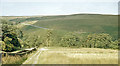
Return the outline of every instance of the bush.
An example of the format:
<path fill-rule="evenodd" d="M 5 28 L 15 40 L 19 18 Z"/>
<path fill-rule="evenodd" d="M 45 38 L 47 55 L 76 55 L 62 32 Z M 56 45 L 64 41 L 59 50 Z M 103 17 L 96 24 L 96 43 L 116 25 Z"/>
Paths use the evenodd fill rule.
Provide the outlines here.
<path fill-rule="evenodd" d="M 67 33 L 69 34 L 64 35 L 61 39 L 60 45 L 64 47 L 78 47 L 79 45 L 80 40 L 76 35 L 72 33 Z"/>
<path fill-rule="evenodd" d="M 109 46 L 109 48 L 114 49 L 118 49 L 119 48 L 118 43 L 119 43 L 118 40 L 114 40 L 116 41 L 112 41 L 112 42 Z"/>

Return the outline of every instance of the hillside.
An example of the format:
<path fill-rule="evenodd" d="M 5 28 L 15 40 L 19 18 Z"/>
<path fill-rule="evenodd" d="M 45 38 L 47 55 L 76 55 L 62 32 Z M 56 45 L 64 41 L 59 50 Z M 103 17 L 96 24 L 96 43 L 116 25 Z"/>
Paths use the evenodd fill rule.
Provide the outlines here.
<path fill-rule="evenodd" d="M 57 30 L 69 31 L 76 32 L 81 33 L 79 32 L 90 33 L 107 33 L 117 38 L 118 28 L 118 16 L 116 15 L 108 15 L 92 14 L 72 14 L 74 15 L 69 15 L 53 16 L 45 16 L 41 17 L 37 16 L 26 18 L 17 18 L 9 20 L 11 21 L 20 22 L 24 22 L 37 21 L 37 22 L 33 24 L 36 26 L 52 29 Z M 26 26 L 22 29 L 27 30 L 32 28 L 34 27 L 28 26 L 26 28 Z"/>

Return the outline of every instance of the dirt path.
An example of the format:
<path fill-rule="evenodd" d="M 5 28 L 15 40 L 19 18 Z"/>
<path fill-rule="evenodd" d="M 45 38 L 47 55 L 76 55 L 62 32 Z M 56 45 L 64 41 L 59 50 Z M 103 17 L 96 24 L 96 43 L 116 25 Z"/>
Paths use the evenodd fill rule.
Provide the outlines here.
<path fill-rule="evenodd" d="M 40 54 L 41 56 L 42 51 L 48 50 L 49 49 L 41 48 L 39 49 L 38 50 L 38 51 L 26 60 L 23 64 L 35 64 L 40 63 L 38 61 Z"/>
<path fill-rule="evenodd" d="M 22 23 L 23 25 L 27 25 L 38 28 L 47 29 L 49 28 L 47 28 L 41 27 L 30 24 Z"/>

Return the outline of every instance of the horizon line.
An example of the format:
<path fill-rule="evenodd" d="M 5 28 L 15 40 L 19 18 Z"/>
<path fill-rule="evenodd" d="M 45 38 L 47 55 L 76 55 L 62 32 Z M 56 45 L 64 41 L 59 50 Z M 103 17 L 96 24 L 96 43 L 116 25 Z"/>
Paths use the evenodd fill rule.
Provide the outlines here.
<path fill-rule="evenodd" d="M 84 14 L 90 14 L 93 15 L 91 14 L 97 15 L 95 14 L 100 15 L 120 15 L 120 14 L 107 14 L 95 13 L 75 13 L 73 14 L 54 14 L 42 15 L 8 15 L 9 16 L 62 16 L 67 15 L 71 15 Z M 2 17 L 7 16 L 7 15 L 6 15 L 5 15 Z M 3 16 L 1 15 L 0 15 L 1 17 Z"/>

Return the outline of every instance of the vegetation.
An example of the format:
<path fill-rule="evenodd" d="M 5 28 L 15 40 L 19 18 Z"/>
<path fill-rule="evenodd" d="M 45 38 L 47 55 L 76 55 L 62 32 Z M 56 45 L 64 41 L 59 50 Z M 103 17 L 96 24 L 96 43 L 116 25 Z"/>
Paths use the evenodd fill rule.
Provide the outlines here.
<path fill-rule="evenodd" d="M 43 47 L 53 47 L 54 45 L 55 47 L 64 47 L 63 49 L 66 47 L 71 49 L 77 48 L 81 50 L 81 48 L 91 48 L 94 49 L 94 48 L 101 48 L 105 50 L 107 50 L 107 49 L 118 49 L 118 38 L 117 38 L 118 35 L 117 35 L 118 30 L 117 30 L 118 28 L 117 18 L 116 18 L 117 16 L 112 16 L 112 15 L 93 15 L 82 14 L 80 15 L 79 13 L 78 15 L 70 15 L 68 16 L 43 16 L 43 17 L 28 17 L 28 18 L 15 18 L 15 19 L 9 19 L 9 21 L 2 20 L 2 41 L 0 41 L 2 43 L 2 50 L 7 52 L 12 52 L 12 51 L 19 50 L 19 49 L 24 49 L 24 48 L 31 48 L 31 47 L 40 47 L 40 46 L 43 46 Z M 69 52 L 70 52 L 70 55 L 72 52 L 68 51 L 68 53 L 67 53 L 67 49 L 61 52 L 63 52 L 66 51 L 65 53 L 59 54 L 59 53 L 53 53 L 52 55 L 51 53 L 48 52 L 49 55 L 45 55 L 47 53 L 43 52 L 43 54 L 41 55 L 42 58 L 39 59 L 39 60 L 43 58 L 46 57 L 46 58 L 49 58 L 51 61 L 53 59 L 55 60 L 53 57 L 55 57 L 59 59 L 58 62 L 55 62 L 55 63 L 62 62 L 62 63 L 72 63 L 71 61 L 73 60 L 73 63 L 80 63 L 76 61 L 81 61 L 81 63 L 86 63 L 85 60 L 88 60 L 89 61 L 89 63 L 92 63 L 95 62 L 94 60 L 97 58 L 96 63 L 104 63 L 104 62 L 112 63 L 113 62 L 114 63 L 118 62 L 116 61 L 117 59 L 113 57 L 116 57 L 116 55 L 113 54 L 110 54 L 111 52 L 108 53 L 109 53 L 104 55 L 104 54 L 102 54 L 102 56 L 100 57 L 101 59 L 98 59 L 98 57 L 99 55 L 95 56 L 95 58 L 92 57 L 92 55 L 89 56 L 89 57 L 78 56 L 83 59 L 82 60 L 77 58 L 71 58 L 67 56 L 69 55 Z M 3 57 L 3 60 L 5 64 L 7 62 L 5 59 L 16 59 L 17 60 L 9 63 L 15 63 L 16 65 L 19 62 L 20 64 L 23 63 L 23 61 L 25 61 L 26 60 L 26 56 L 24 57 L 15 56 L 14 58 L 13 56 Z M 53 62 L 50 62 L 46 60 L 41 61 L 42 63 L 54 63 L 54 61 Z M 62 59 L 60 59 L 60 58 L 65 58 L 66 59 L 66 61 L 62 61 Z M 25 25 L 27 22 L 31 22 L 31 24 Z M 87 54 L 92 53 L 87 50 Z M 107 57 L 107 60 L 105 60 L 105 58 L 102 58 L 102 57 Z M 102 52 L 97 52 L 101 54 L 101 53 L 105 53 L 102 51 Z M 111 55 L 111 57 L 107 57 L 107 55 Z M 48 28 L 48 29 L 42 29 L 42 28 Z M 88 60 L 88 58 L 91 58 L 91 60 Z M 19 26 L 22 25 L 22 27 L 17 27 Z M 53 50 L 57 50 L 58 48 Z M 105 61 L 101 61 L 101 60 L 105 60 Z M 83 52 L 80 52 L 80 53 L 83 53 Z M 33 24 L 32 22 L 34 22 Z M 114 53 L 113 51 L 112 53 Z M 38 56 L 39 58 L 40 56 Z M 92 62 L 90 62 L 90 61 L 92 61 Z M 37 26 L 37 27 L 34 27 Z M 41 28 L 38 28 L 41 27 Z M 36 54 L 39 55 L 39 54 Z M 60 57 L 60 58 L 57 57 Z M 111 61 L 108 61 L 111 60 Z"/>
<path fill-rule="evenodd" d="M 64 47 L 74 47 L 72 46 L 77 47 L 81 47 L 94 48 L 106 48 L 104 49 L 109 48 L 114 49 L 118 49 L 118 41 L 116 40 L 117 41 L 113 41 L 111 36 L 108 34 L 103 34 L 105 33 L 101 34 L 89 34 L 86 39 L 81 39 L 76 35 L 68 34 L 64 36 L 61 40 L 61 45 Z"/>
<path fill-rule="evenodd" d="M 74 47 L 72 46 L 76 47 L 80 47 L 81 45 L 81 43 L 79 37 L 75 36 L 77 35 L 72 34 L 68 34 L 66 35 L 61 38 L 61 43 L 60 41 L 61 45 L 61 46 L 66 47 Z"/>
<path fill-rule="evenodd" d="M 101 34 L 94 34 L 88 35 L 86 42 L 85 41 L 86 47 L 95 48 L 105 48 L 118 49 L 118 41 L 116 40 L 117 41 L 113 41 L 112 37 L 108 34 L 103 33 Z"/>
<path fill-rule="evenodd" d="M 62 34 L 61 32 L 58 32 L 55 30 L 50 31 L 52 30 L 43 30 L 43 33 L 39 33 L 39 30 L 37 31 L 33 33 L 32 34 L 36 34 L 36 36 L 40 36 L 36 42 L 39 42 L 38 45 L 41 45 L 49 47 L 51 46 L 55 46 L 68 47 L 72 47 L 83 48 L 81 47 L 88 48 L 97 48 L 112 49 L 118 49 L 118 40 L 114 40 L 109 34 L 105 33 L 100 33 L 86 34 L 87 33 L 83 34 L 84 33 L 80 34 L 74 32 L 66 33 L 66 32 Z M 31 36 L 28 37 L 31 37 L 31 38 L 27 39 L 31 41 L 32 42 L 28 44 L 30 45 L 34 44 L 34 45 L 36 44 L 32 43 L 34 39 L 33 37 L 32 39 L 33 35 L 32 37 L 31 33 L 29 35 L 28 33 L 26 34 Z"/>
<path fill-rule="evenodd" d="M 11 19 L 11 20 L 16 22 L 16 20 L 22 22 L 25 22 L 38 21 L 34 24 L 33 25 L 41 27 L 43 27 L 56 30 L 63 30 L 69 32 L 85 33 L 106 33 L 110 34 L 113 38 L 113 39 L 117 39 L 118 37 L 118 16 L 116 15 L 100 15 L 84 14 L 77 14 L 79 15 L 75 14 L 77 15 L 73 15 L 57 16 L 51 16 L 35 17 L 30 17 L 29 19 L 31 19 L 33 20 L 29 20 L 27 19 L 29 18 L 21 18 L 15 19 Z M 27 28 L 26 26 L 22 28 L 25 30 L 32 29 L 36 29 L 36 28 L 28 26 Z M 21 21 L 21 19 L 25 19 L 23 20 Z M 37 19 L 37 20 L 34 19 L 38 18 Z"/>
<path fill-rule="evenodd" d="M 21 48 L 21 44 L 20 43 L 18 40 L 17 33 L 16 34 L 17 29 L 16 31 L 17 28 L 11 23 L 11 24 L 4 20 L 1 20 L 2 24 L 2 42 L 3 40 L 2 44 L 3 42 L 2 49 L 3 51 L 7 51 L 8 52 L 17 50 Z"/>
<path fill-rule="evenodd" d="M 88 14 L 75 14 L 73 15 L 54 16 L 49 16 L 37 17 L 21 18 L 11 19 L 10 21 L 18 22 L 22 23 L 21 22 L 27 23 L 26 22 L 38 21 L 33 24 L 34 25 L 39 27 L 43 27 L 48 28 L 53 30 L 46 30 L 42 29 L 32 26 L 28 25 L 21 28 L 21 29 L 24 33 L 24 35 L 26 38 L 27 36 L 26 41 L 24 37 L 23 39 L 21 40 L 24 40 L 26 44 L 25 46 L 28 46 L 28 44 L 31 48 L 36 43 L 37 45 L 52 46 L 72 47 L 80 47 L 97 48 L 105 48 L 118 49 L 118 40 L 117 34 L 118 30 L 117 16 L 110 15 Z M 34 35 L 36 35 L 37 40 L 34 41 Z M 30 37 L 27 37 L 28 35 Z M 33 31 L 34 29 L 34 33 Z"/>
<path fill-rule="evenodd" d="M 27 55 L 21 56 L 23 57 L 19 56 L 11 56 L 7 55 L 9 56 L 2 57 L 2 64 L 21 64 L 26 60 L 28 56 Z"/>
<path fill-rule="evenodd" d="M 1 43 L 2 45 L 1 44 L 2 48 L 1 50 L 6 52 L 10 52 L 22 49 L 23 48 L 22 44 L 25 45 L 23 43 L 25 42 L 21 40 L 23 37 L 23 32 L 19 29 L 18 29 L 16 25 L 11 22 L 10 22 L 6 20 L 1 19 L 2 27 L 2 38 L 1 36 L 2 41 L 0 41 L 0 45 Z M 3 56 L 2 59 L 2 64 L 21 64 L 26 60 L 28 56 L 27 55 L 21 56 L 16 55 L 14 56 L 6 55 L 8 56 Z"/>

